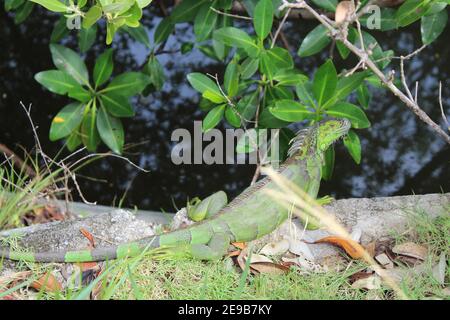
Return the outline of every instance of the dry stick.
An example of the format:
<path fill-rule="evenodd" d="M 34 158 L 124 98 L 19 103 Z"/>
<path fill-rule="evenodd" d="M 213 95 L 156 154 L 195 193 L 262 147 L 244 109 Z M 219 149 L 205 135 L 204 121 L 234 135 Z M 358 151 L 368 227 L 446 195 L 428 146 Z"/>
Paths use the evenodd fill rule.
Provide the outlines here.
<path fill-rule="evenodd" d="M 434 131 L 450 145 L 450 136 L 437 124 L 423 111 L 415 101 L 407 96 L 393 83 L 392 79 L 388 79 L 384 74 L 369 57 L 368 53 L 358 48 L 350 42 L 344 37 L 320 15 L 303 0 L 295 4 L 293 3 L 289 3 L 284 0 L 282 7 L 305 8 L 315 16 L 317 20 L 327 28 L 330 32 L 332 37 L 339 40 L 365 63 L 391 92 L 396 96 L 415 114 Z"/>
<path fill-rule="evenodd" d="M 450 123 L 448 121 L 444 111 L 442 100 L 442 83 L 440 80 L 439 85 L 439 104 L 441 112 L 442 117 L 447 126 L 447 127 L 450 132 Z"/>
<path fill-rule="evenodd" d="M 5 156 L 11 160 L 16 168 L 20 170 L 25 170 L 26 174 L 31 177 L 32 177 L 36 176 L 36 172 L 28 165 L 18 156 L 11 150 L 5 145 L 0 143 L 0 152 L 4 154 Z"/>

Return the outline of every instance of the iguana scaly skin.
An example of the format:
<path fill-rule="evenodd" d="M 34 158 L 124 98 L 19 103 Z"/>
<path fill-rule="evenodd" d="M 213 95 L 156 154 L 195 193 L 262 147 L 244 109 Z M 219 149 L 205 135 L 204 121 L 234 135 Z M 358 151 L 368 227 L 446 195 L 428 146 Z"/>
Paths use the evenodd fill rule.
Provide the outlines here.
<path fill-rule="evenodd" d="M 12 251 L 7 248 L 0 248 L 0 256 L 6 259 L 42 262 L 84 262 L 97 261 L 136 256 L 149 248 L 179 248 L 196 258 L 207 260 L 213 260 L 221 258 L 226 252 L 231 242 L 245 242 L 253 240 L 268 234 L 277 228 L 288 216 L 288 210 L 265 193 L 264 189 L 279 189 L 270 178 L 266 177 L 248 188 L 231 202 L 208 219 L 194 224 L 186 228 L 120 245 L 89 250 L 53 252 L 45 252 L 31 253 Z M 280 167 L 278 172 L 301 188 L 311 196 L 315 198 L 319 190 L 324 151 L 337 140 L 347 134 L 351 124 L 347 119 L 321 121 L 306 129 L 299 132 L 292 142 L 289 152 L 289 157 Z"/>

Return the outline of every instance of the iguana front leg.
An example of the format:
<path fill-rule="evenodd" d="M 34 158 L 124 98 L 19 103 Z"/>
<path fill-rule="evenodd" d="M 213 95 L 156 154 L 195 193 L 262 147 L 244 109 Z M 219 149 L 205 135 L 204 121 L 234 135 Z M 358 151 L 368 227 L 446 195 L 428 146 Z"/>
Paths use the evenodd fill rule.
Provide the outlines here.
<path fill-rule="evenodd" d="M 224 233 L 215 233 L 212 237 L 208 244 L 191 244 L 191 253 L 193 257 L 198 259 L 205 260 L 219 260 L 227 253 L 230 242 L 230 236 Z"/>
<path fill-rule="evenodd" d="M 187 211 L 188 217 L 192 220 L 196 222 L 204 220 L 209 218 L 218 213 L 221 209 L 227 205 L 228 201 L 226 193 L 222 191 L 219 191 L 211 195 L 201 201 L 197 198 L 195 198 L 188 203 L 187 207 Z"/>

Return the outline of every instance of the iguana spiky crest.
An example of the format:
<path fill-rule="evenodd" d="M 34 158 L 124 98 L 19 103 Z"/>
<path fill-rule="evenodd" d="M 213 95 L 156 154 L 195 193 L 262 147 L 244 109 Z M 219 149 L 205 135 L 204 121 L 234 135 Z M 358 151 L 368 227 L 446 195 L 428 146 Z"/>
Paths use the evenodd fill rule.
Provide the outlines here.
<path fill-rule="evenodd" d="M 320 154 L 324 152 L 335 142 L 346 135 L 351 126 L 350 120 L 345 119 L 337 119 L 323 120 L 308 128 L 298 131 L 295 137 L 291 141 L 291 146 L 287 155 L 290 157 L 294 155 L 298 152 L 300 159 L 310 154 Z"/>

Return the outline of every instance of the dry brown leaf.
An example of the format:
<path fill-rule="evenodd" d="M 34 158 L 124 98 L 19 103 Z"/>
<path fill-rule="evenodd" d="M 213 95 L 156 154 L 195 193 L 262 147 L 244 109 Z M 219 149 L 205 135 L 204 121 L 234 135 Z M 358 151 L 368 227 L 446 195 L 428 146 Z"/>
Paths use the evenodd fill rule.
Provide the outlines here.
<path fill-rule="evenodd" d="M 411 242 L 407 242 L 407 243 L 400 244 L 393 247 L 392 250 L 395 254 L 402 255 L 412 257 L 417 259 L 424 260 L 426 259 L 428 253 L 428 249 L 424 246 Z"/>
<path fill-rule="evenodd" d="M 230 252 L 226 255 L 229 257 L 236 257 L 240 255 L 241 251 L 242 250 L 235 250 Z"/>
<path fill-rule="evenodd" d="M 241 250 L 245 249 L 247 245 L 246 244 L 245 242 L 235 242 L 231 243 L 232 245 Z"/>
<path fill-rule="evenodd" d="M 355 11 L 354 3 L 351 1 L 342 1 L 337 5 L 336 9 L 335 18 L 335 23 L 340 24 L 346 21 L 349 16 Z"/>
<path fill-rule="evenodd" d="M 351 258 L 356 259 L 361 259 L 364 249 L 360 244 L 350 239 L 346 239 L 338 236 L 328 236 L 314 242 L 315 244 L 322 243 L 326 243 L 334 245 L 339 247 L 345 250 L 345 251 Z"/>
<path fill-rule="evenodd" d="M 39 279 L 35 281 L 31 284 L 31 287 L 39 291 L 42 290 L 48 292 L 57 292 L 62 290 L 62 286 L 58 280 L 50 273 L 43 275 L 40 279 Z"/>
<path fill-rule="evenodd" d="M 353 274 L 349 277 L 349 282 L 352 284 L 357 281 L 363 279 L 367 278 L 373 275 L 373 272 L 361 271 L 360 271 Z"/>
<path fill-rule="evenodd" d="M 82 272 L 89 270 L 95 270 L 95 271 L 100 269 L 100 267 L 98 263 L 96 262 L 85 262 L 81 263 L 77 263 L 77 264 L 80 268 Z"/>
<path fill-rule="evenodd" d="M 83 236 L 87 238 L 90 244 L 91 249 L 92 248 L 95 248 L 95 242 L 94 237 L 90 232 L 83 228 L 80 228 L 80 232 L 84 235 Z"/>
<path fill-rule="evenodd" d="M 249 266 L 252 270 L 253 271 L 257 271 L 257 273 L 274 274 L 284 274 L 288 272 L 289 271 L 289 267 L 271 262 L 256 262 L 258 263 L 253 263 Z"/>

